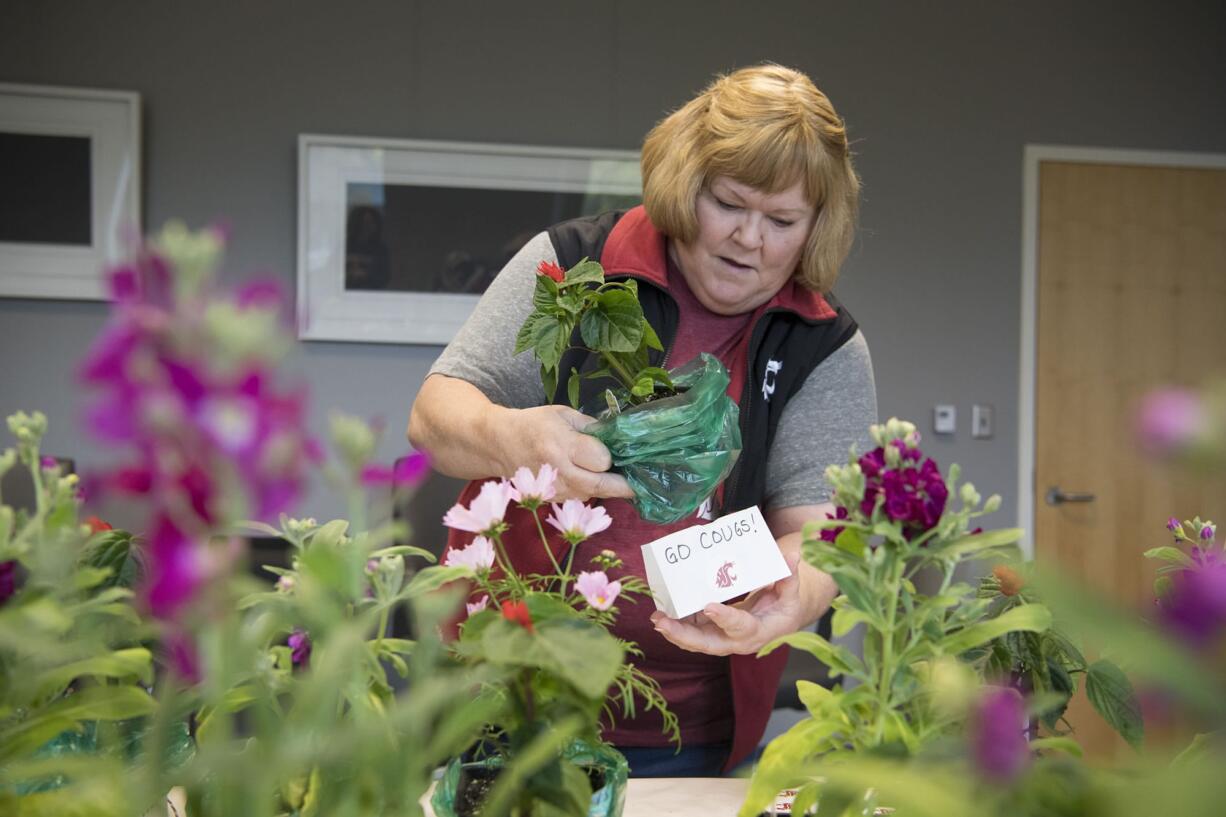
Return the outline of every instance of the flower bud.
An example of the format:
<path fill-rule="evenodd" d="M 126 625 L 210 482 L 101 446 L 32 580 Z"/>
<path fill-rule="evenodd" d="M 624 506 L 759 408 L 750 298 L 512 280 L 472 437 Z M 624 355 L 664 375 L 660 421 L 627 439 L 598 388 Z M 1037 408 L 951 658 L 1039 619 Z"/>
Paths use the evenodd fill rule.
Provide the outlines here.
<path fill-rule="evenodd" d="M 330 429 L 333 442 L 347 463 L 356 470 L 369 461 L 373 455 L 376 445 L 375 434 L 367 423 L 359 417 L 334 411 L 330 418 Z"/>
<path fill-rule="evenodd" d="M 972 483 L 968 482 L 962 485 L 960 489 L 960 497 L 964 505 L 968 507 L 977 507 L 981 499 L 980 495 L 976 490 Z"/>
<path fill-rule="evenodd" d="M 382 600 L 390 599 L 400 592 L 404 579 L 405 566 L 403 556 L 396 555 L 392 556 L 384 556 L 377 560 L 377 563 L 371 577 L 371 583 L 374 588 L 376 597 Z"/>
<path fill-rule="evenodd" d="M 983 511 L 986 513 L 992 513 L 999 509 L 1001 504 L 1001 498 L 997 493 L 988 498 L 983 507 Z"/>

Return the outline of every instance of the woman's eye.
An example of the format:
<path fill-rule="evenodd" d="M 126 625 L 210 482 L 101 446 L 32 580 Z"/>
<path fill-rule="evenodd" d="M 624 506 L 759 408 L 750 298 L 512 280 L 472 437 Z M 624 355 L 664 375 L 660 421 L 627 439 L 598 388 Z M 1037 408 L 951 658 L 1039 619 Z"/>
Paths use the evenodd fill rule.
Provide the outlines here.
<path fill-rule="evenodd" d="M 792 226 L 796 221 L 784 219 L 771 217 L 771 221 L 776 225 L 782 228 L 786 228 Z"/>
<path fill-rule="evenodd" d="M 721 199 L 717 197 L 713 197 L 720 208 L 726 210 L 731 211 L 740 210 L 739 206 Z"/>

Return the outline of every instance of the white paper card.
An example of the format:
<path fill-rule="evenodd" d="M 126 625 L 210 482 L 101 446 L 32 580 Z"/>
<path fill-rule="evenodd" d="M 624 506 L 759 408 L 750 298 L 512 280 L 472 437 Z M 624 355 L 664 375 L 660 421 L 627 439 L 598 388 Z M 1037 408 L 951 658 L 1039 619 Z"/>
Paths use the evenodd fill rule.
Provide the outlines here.
<path fill-rule="evenodd" d="M 657 608 L 673 618 L 681 618 L 702 610 L 708 603 L 722 602 L 765 586 L 790 575 L 787 565 L 758 507 L 753 506 L 704 524 L 677 531 L 641 546 L 648 580 Z"/>

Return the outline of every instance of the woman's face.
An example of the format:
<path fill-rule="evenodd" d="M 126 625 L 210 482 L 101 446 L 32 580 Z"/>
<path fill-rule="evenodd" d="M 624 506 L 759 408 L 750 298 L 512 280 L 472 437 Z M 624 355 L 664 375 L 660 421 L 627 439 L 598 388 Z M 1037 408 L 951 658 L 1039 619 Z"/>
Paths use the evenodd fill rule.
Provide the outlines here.
<path fill-rule="evenodd" d="M 780 192 L 769 194 L 721 175 L 713 179 L 707 188 L 699 193 L 696 205 L 698 232 L 691 242 L 672 241 L 670 245 L 671 257 L 700 303 L 716 314 L 733 315 L 750 311 L 769 300 L 782 288 L 796 269 L 816 216 L 816 207 L 807 199 L 801 182 Z"/>

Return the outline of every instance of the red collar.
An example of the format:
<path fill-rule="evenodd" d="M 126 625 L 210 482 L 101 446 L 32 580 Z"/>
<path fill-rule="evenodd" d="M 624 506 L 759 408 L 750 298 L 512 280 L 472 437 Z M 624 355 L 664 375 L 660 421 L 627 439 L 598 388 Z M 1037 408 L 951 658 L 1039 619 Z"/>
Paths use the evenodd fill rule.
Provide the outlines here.
<path fill-rule="evenodd" d="M 617 221 L 607 239 L 600 260 L 608 275 L 626 275 L 644 279 L 668 292 L 667 275 L 666 236 L 658 231 L 648 218 L 643 207 L 639 206 L 630 210 Z M 807 320 L 815 322 L 833 319 L 837 313 L 820 294 L 801 285 L 793 277 L 765 306 L 764 311 L 776 309 L 788 310 Z"/>

